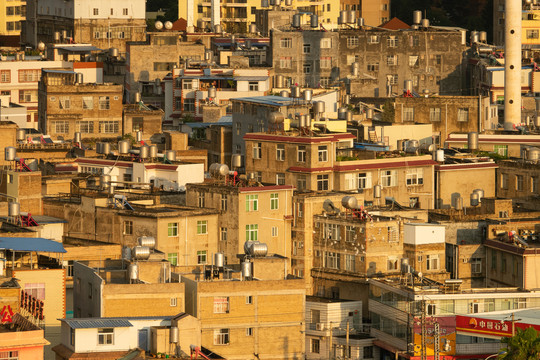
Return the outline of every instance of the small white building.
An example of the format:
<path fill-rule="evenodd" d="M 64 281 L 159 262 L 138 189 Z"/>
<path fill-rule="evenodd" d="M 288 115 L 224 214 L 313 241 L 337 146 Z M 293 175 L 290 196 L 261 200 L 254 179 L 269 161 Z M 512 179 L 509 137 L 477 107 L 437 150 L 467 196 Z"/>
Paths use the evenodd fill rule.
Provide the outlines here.
<path fill-rule="evenodd" d="M 378 354 L 376 349 L 373 345 L 374 338 L 369 335 L 369 329 L 365 329 L 362 320 L 362 301 L 356 301 L 337 299 L 331 299 L 312 296 L 306 296 L 306 334 L 305 338 L 306 344 L 306 359 L 321 359 L 338 358 L 344 354 L 347 343 L 346 337 L 347 329 L 349 330 L 349 335 L 350 359 L 370 359 L 378 358 Z"/>
<path fill-rule="evenodd" d="M 407 244 L 416 246 L 420 245 L 433 244 L 438 244 L 445 243 L 445 226 L 427 223 L 405 223 L 404 226 L 404 243 Z"/>

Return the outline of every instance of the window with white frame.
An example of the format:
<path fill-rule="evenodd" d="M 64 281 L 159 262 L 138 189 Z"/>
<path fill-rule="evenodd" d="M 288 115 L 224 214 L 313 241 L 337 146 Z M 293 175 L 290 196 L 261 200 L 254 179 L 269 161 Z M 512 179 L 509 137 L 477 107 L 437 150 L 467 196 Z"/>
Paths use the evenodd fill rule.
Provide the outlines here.
<path fill-rule="evenodd" d="M 482 259 L 480 258 L 472 258 L 470 262 L 471 264 L 471 273 L 476 274 L 482 273 Z"/>
<path fill-rule="evenodd" d="M 310 63 L 304 63 L 303 66 L 303 73 L 306 74 L 311 74 L 312 70 L 312 67 Z"/>
<path fill-rule="evenodd" d="M 350 225 L 346 225 L 345 228 L 345 241 L 348 242 L 354 242 L 356 238 L 356 227 Z"/>
<path fill-rule="evenodd" d="M 99 121 L 99 129 L 101 133 L 118 133 L 119 131 L 119 121 Z"/>
<path fill-rule="evenodd" d="M 370 35 L 369 34 L 367 43 L 370 44 L 378 44 L 380 41 L 380 36 L 378 35 Z"/>
<path fill-rule="evenodd" d="M 174 222 L 175 223 L 168 223 L 168 236 L 171 237 L 178 236 L 178 223 Z"/>
<path fill-rule="evenodd" d="M 229 329 L 215 329 L 214 332 L 214 345 L 226 345 L 230 343 L 229 334 Z"/>
<path fill-rule="evenodd" d="M 110 97 L 108 96 L 100 96 L 99 99 L 99 109 L 102 110 L 109 110 L 110 108 Z"/>
<path fill-rule="evenodd" d="M 59 99 L 59 108 L 65 110 L 70 109 L 71 105 L 70 98 L 69 96 L 60 96 Z"/>
<path fill-rule="evenodd" d="M 229 297 L 214 297 L 214 308 L 213 312 L 216 313 L 229 313 L 230 308 L 229 307 Z"/>
<path fill-rule="evenodd" d="M 300 174 L 301 175 L 297 175 L 297 179 L 296 184 L 298 190 L 305 190 L 307 187 L 307 179 L 306 175 Z"/>
<path fill-rule="evenodd" d="M 292 68 L 292 57 L 280 57 L 280 68 L 288 69 Z"/>
<path fill-rule="evenodd" d="M 340 226 L 337 224 L 325 224 L 324 229 L 326 238 L 330 240 L 337 241 L 341 240 L 340 239 Z"/>
<path fill-rule="evenodd" d="M 414 120 L 414 108 L 410 107 L 407 107 L 403 108 L 403 121 L 408 122 L 413 122 Z"/>
<path fill-rule="evenodd" d="M 381 171 L 381 185 L 384 187 L 389 187 L 396 186 L 397 184 L 397 177 L 398 175 L 397 170 L 385 170 Z"/>
<path fill-rule="evenodd" d="M 347 47 L 357 47 L 359 44 L 359 38 L 356 36 L 350 36 L 348 37 L 347 38 Z"/>
<path fill-rule="evenodd" d="M 0 73 L 0 82 L 3 83 L 10 83 L 11 81 L 11 71 L 9 70 L 1 70 Z"/>
<path fill-rule="evenodd" d="M 114 329 L 112 328 L 99 328 L 98 331 L 98 345 L 110 345 L 114 344 Z"/>
<path fill-rule="evenodd" d="M 417 55 L 409 55 L 409 66 L 412 67 L 417 67 L 419 62 L 419 56 Z"/>
<path fill-rule="evenodd" d="M 326 268 L 335 269 L 340 269 L 340 253 L 332 252 L 325 252 L 325 266 Z"/>
<path fill-rule="evenodd" d="M 282 38 L 280 41 L 280 47 L 283 48 L 292 48 L 292 38 Z"/>
<path fill-rule="evenodd" d="M 220 230 L 220 240 L 223 241 L 227 241 L 227 228 L 225 227 L 221 227 Z"/>
<path fill-rule="evenodd" d="M 524 189 L 524 176 L 522 175 L 515 175 L 516 185 L 516 190 L 519 191 L 523 191 Z"/>
<path fill-rule="evenodd" d="M 469 120 L 469 109 L 467 108 L 459 108 L 458 111 L 458 122 L 468 122 Z"/>
<path fill-rule="evenodd" d="M 372 187 L 371 174 L 372 173 L 363 172 L 365 173 L 359 173 L 358 176 L 358 188 L 361 189 L 368 189 Z"/>
<path fill-rule="evenodd" d="M 52 122 L 52 126 L 54 130 L 55 133 L 60 134 L 65 134 L 69 133 L 69 121 L 65 120 L 60 120 L 58 121 L 54 121 Z"/>
<path fill-rule="evenodd" d="M 270 209 L 273 210 L 277 210 L 279 207 L 279 194 L 277 193 L 271 193 L 270 196 Z"/>
<path fill-rule="evenodd" d="M 271 231 L 271 236 L 273 237 L 277 237 L 278 235 L 278 227 L 276 226 L 272 226 Z"/>
<path fill-rule="evenodd" d="M 328 69 L 332 68 L 332 57 L 321 57 L 320 60 L 320 68 L 323 69 Z"/>
<path fill-rule="evenodd" d="M 168 261 L 169 261 L 171 265 L 176 266 L 178 263 L 178 253 L 167 253 Z"/>
<path fill-rule="evenodd" d="M 90 134 L 94 133 L 94 122 L 90 120 L 87 120 L 83 121 L 77 121 L 76 124 L 76 128 L 78 132 L 86 134 Z"/>
<path fill-rule="evenodd" d="M 185 90 L 189 90 L 193 89 L 193 80 L 191 79 L 183 79 L 182 82 L 182 88 Z"/>
<path fill-rule="evenodd" d="M 246 212 L 254 211 L 258 211 L 258 195 L 256 194 L 247 194 L 246 197 Z"/>
<path fill-rule="evenodd" d="M 351 254 L 346 254 L 345 257 L 345 270 L 348 271 L 354 272 L 355 270 L 355 255 Z"/>
<path fill-rule="evenodd" d="M 320 41 L 320 48 L 323 49 L 330 49 L 332 46 L 332 39 L 330 38 L 322 38 Z"/>
<path fill-rule="evenodd" d="M 430 121 L 433 122 L 440 122 L 441 120 L 441 109 L 439 108 L 430 108 Z"/>
<path fill-rule="evenodd" d="M 317 175 L 317 189 L 318 191 L 322 191 L 329 190 L 329 175 L 327 174 L 323 174 L 325 175 Z"/>
<path fill-rule="evenodd" d="M 93 97 L 91 96 L 83 96 L 82 99 L 83 109 L 88 110 L 90 110 L 94 108 L 93 99 Z"/>
<path fill-rule="evenodd" d="M 508 183 L 509 175 L 507 174 L 502 173 L 501 176 L 501 188 L 504 189 L 508 189 Z"/>
<path fill-rule="evenodd" d="M 177 298 L 170 298 L 170 306 L 172 307 L 176 307 L 177 305 Z"/>
<path fill-rule="evenodd" d="M 387 78 L 388 84 L 393 85 L 397 85 L 398 83 L 398 74 L 389 74 L 391 75 L 387 75 Z"/>
<path fill-rule="evenodd" d="M 395 66 L 398 65 L 398 56 L 396 55 L 387 55 L 387 65 L 391 66 Z"/>
<path fill-rule="evenodd" d="M 355 174 L 349 173 L 347 175 L 346 173 L 344 178 L 345 182 L 345 190 L 352 190 L 357 189 L 357 176 L 356 178 Z"/>
<path fill-rule="evenodd" d="M 246 225 L 246 241 L 257 241 L 258 239 L 258 224 L 250 224 Z"/>
<path fill-rule="evenodd" d="M 398 259 L 393 257 L 389 257 L 387 260 L 387 270 L 389 271 L 393 271 L 398 269 Z"/>
<path fill-rule="evenodd" d="M 197 234 L 199 235 L 203 235 L 208 233 L 208 221 L 206 220 L 201 220 L 197 221 Z"/>
<path fill-rule="evenodd" d="M 406 178 L 406 182 L 407 186 L 419 185 L 423 185 L 423 174 L 424 176 L 423 168 L 414 168 L 410 169 L 407 169 Z"/>
<path fill-rule="evenodd" d="M 253 144 L 253 158 L 256 159 L 261 159 L 262 155 L 262 144 L 259 142 Z"/>
<path fill-rule="evenodd" d="M 429 270 L 438 270 L 439 268 L 439 255 L 437 254 L 433 254 L 429 255 L 426 255 L 426 269 Z"/>
<path fill-rule="evenodd" d="M 285 173 L 276 173 L 276 185 L 285 185 Z"/>
<path fill-rule="evenodd" d="M 37 102 L 38 100 L 38 91 L 36 90 L 19 90 L 19 101 L 20 103 Z"/>
<path fill-rule="evenodd" d="M 389 36 L 387 39 L 387 46 L 391 48 L 393 48 L 397 47 L 398 43 L 398 38 L 395 36 Z"/>
<path fill-rule="evenodd" d="M 255 81 L 253 82 L 249 82 L 249 91 L 259 91 L 259 82 Z"/>
<path fill-rule="evenodd" d="M 318 161 L 320 162 L 324 162 L 328 161 L 328 146 L 326 145 L 320 145 L 322 146 L 318 146 Z"/>
<path fill-rule="evenodd" d="M 284 161 L 285 159 L 285 145 L 283 144 L 277 144 L 276 147 L 276 160 L 279 161 Z"/>
<path fill-rule="evenodd" d="M 300 162 L 306 162 L 306 146 L 304 145 L 299 145 L 297 148 L 297 161 Z"/>
<path fill-rule="evenodd" d="M 379 70 L 379 62 L 372 62 L 367 64 L 367 71 L 370 72 L 378 72 Z"/>
<path fill-rule="evenodd" d="M 303 46 L 303 53 L 306 54 L 310 54 L 311 52 L 311 44 L 307 43 L 304 43 Z"/>

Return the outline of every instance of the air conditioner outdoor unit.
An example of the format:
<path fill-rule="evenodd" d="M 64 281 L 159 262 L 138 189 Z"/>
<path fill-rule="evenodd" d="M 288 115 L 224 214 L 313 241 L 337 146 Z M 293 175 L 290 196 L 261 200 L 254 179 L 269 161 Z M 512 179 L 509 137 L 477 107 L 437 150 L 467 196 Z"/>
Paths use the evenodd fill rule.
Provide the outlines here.
<path fill-rule="evenodd" d="M 324 329 L 324 324 L 322 323 L 316 323 L 316 330 L 319 331 L 323 331 Z"/>

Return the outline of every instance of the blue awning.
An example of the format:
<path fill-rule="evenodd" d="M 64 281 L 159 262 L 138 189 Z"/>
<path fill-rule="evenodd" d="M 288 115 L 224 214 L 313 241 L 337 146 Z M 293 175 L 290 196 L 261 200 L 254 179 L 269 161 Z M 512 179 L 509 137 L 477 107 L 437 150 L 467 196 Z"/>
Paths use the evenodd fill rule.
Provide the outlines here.
<path fill-rule="evenodd" d="M 15 251 L 32 251 L 43 252 L 66 253 L 66 251 L 61 243 L 51 240 L 43 238 L 14 237 L 0 237 L 0 249 L 3 249 Z"/>

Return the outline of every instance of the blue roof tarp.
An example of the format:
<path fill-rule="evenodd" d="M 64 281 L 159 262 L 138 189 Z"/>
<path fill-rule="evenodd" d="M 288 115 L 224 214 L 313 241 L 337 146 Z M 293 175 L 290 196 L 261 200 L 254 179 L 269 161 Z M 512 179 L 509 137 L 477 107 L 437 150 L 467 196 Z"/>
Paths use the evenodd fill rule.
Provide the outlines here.
<path fill-rule="evenodd" d="M 60 321 L 64 322 L 71 328 L 76 329 L 99 328 L 106 328 L 127 327 L 131 327 L 133 326 L 131 322 L 124 318 L 79 318 L 77 319 L 60 319 Z"/>
<path fill-rule="evenodd" d="M 66 251 L 61 243 L 51 240 L 43 238 L 12 237 L 0 237 L 0 249 L 5 249 L 15 251 L 32 251 L 43 252 L 66 253 Z"/>

